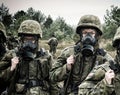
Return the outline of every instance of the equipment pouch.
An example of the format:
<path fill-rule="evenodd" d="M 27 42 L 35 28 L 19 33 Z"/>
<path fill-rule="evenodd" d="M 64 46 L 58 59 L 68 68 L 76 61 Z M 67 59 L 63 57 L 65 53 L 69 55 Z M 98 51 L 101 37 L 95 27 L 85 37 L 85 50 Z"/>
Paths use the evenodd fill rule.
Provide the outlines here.
<path fill-rule="evenodd" d="M 16 87 L 16 92 L 19 93 L 23 93 L 25 90 L 25 84 L 18 84 L 17 82 L 15 89 Z"/>

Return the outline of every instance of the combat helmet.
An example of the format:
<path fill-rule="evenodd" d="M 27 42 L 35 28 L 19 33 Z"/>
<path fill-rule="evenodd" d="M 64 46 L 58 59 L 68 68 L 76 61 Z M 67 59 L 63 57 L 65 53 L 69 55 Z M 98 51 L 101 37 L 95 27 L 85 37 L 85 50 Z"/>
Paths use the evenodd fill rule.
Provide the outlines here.
<path fill-rule="evenodd" d="M 40 24 L 36 21 L 34 20 L 26 20 L 22 22 L 18 30 L 18 36 L 27 35 L 35 35 L 39 38 L 42 38 L 42 32 Z"/>
<path fill-rule="evenodd" d="M 118 42 L 120 42 L 120 27 L 118 27 L 114 37 L 113 40 L 113 47 L 117 47 L 118 46 Z"/>
<path fill-rule="evenodd" d="M 6 42 L 6 31 L 5 27 L 1 21 L 0 23 L 0 33 L 2 36 L 4 42 Z"/>
<path fill-rule="evenodd" d="M 101 23 L 98 17 L 93 15 L 85 15 L 81 17 L 77 27 L 76 30 L 77 35 L 78 34 L 80 33 L 78 33 L 79 31 L 80 30 L 84 28 L 92 28 L 96 29 L 99 34 L 102 35 L 101 24 Z"/>

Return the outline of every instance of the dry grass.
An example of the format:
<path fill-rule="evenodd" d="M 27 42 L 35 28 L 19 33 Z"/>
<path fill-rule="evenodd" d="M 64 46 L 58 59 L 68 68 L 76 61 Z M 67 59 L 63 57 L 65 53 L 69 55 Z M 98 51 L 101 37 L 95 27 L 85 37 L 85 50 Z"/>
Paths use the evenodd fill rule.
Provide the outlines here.
<path fill-rule="evenodd" d="M 108 44 L 112 45 L 112 40 L 108 40 L 102 39 L 100 42 L 100 47 L 106 49 L 109 54 L 113 57 L 115 57 L 115 53 L 117 52 L 108 50 L 106 48 Z"/>
<path fill-rule="evenodd" d="M 68 42 L 62 41 L 61 43 L 60 41 L 57 47 L 56 56 L 59 56 L 60 54 L 62 49 L 63 50 L 65 48 L 74 44 L 74 42 Z M 43 40 L 41 42 L 40 41 L 41 47 L 46 48 L 44 49 L 49 50 L 49 45 L 47 44 L 47 40 Z"/>

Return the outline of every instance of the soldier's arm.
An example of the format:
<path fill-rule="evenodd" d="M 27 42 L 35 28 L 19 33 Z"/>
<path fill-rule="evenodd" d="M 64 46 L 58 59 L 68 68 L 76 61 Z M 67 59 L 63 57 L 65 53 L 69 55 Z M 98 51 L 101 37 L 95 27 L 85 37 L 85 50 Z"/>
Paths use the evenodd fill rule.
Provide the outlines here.
<path fill-rule="evenodd" d="M 15 70 L 11 71 L 11 65 L 12 67 L 11 63 L 11 60 L 13 57 L 12 51 L 7 51 L 5 55 L 0 62 L 0 64 L 2 64 L 0 67 L 0 78 L 6 81 L 9 81 L 13 75 L 14 71 Z"/>
<path fill-rule="evenodd" d="M 88 77 L 85 81 L 85 82 L 82 83 L 79 87 L 79 94 L 77 95 L 111 95 L 112 91 L 113 93 L 114 87 L 114 86 L 110 84 L 108 84 L 108 83 L 105 79 L 103 75 L 104 75 L 106 71 L 105 70 L 104 68 L 100 68 L 96 70 L 95 68 L 92 73 L 94 74 L 92 75 L 91 73 L 89 77 L 89 74 Z"/>
<path fill-rule="evenodd" d="M 51 43 L 51 39 L 49 39 L 47 43 L 48 43 L 49 46 Z"/>
<path fill-rule="evenodd" d="M 91 83 L 87 82 L 89 83 L 86 82 L 87 87 L 81 87 L 83 86 L 79 87 L 79 94 L 77 95 L 111 95 L 111 94 L 114 90 L 114 86 L 112 85 L 106 84 L 106 82 L 105 81 L 101 81 L 96 84 L 96 85 L 90 82 Z M 89 85 L 94 86 L 92 88 L 88 86 Z"/>
<path fill-rule="evenodd" d="M 4 55 L 0 61 L 0 71 L 4 70 L 11 66 L 11 62 L 12 54 L 10 51 L 7 51 Z"/>
<path fill-rule="evenodd" d="M 65 68 L 67 68 L 66 65 L 66 59 L 72 54 L 68 54 L 70 53 L 69 49 L 67 49 L 63 51 L 59 57 L 58 56 L 56 63 L 55 61 L 50 72 L 50 77 L 51 81 L 55 82 L 59 82 L 64 80 L 68 77 L 69 73 L 69 71 Z"/>
<path fill-rule="evenodd" d="M 6 69 L 1 71 L 0 74 L 0 79 L 1 79 L 7 82 L 11 80 L 11 76 L 12 77 L 14 72 L 10 70 L 12 68 L 10 67 L 6 68 Z"/>
<path fill-rule="evenodd" d="M 50 80 L 49 79 L 50 91 L 50 95 L 59 95 L 59 91 L 60 89 L 57 82 L 53 82 Z M 47 68 L 48 66 L 49 72 L 52 67 L 53 61 L 54 63 L 53 56 L 48 52 L 49 53 L 48 62 L 49 62 Z M 46 70 L 46 69 L 45 68 L 45 70 Z"/>

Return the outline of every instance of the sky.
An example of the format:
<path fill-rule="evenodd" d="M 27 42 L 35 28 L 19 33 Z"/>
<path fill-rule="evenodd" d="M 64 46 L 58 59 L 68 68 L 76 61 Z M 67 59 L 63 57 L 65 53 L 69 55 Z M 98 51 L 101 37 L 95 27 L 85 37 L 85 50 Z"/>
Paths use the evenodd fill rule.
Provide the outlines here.
<path fill-rule="evenodd" d="M 91 14 L 95 15 L 99 17 L 101 21 L 101 23 L 104 23 L 104 15 L 106 15 L 106 11 L 107 9 L 109 10 L 111 9 L 111 5 L 117 6 L 120 7 L 120 0 L 0 0 L 0 4 L 5 3 L 3 4 L 9 8 L 9 12 L 13 14 L 19 10 L 23 10 L 25 11 L 30 7 L 31 7 L 36 10 L 40 10 L 41 12 L 45 14 L 45 16 L 51 15 L 51 16 L 53 19 L 54 20 L 60 16 L 61 17 L 63 17 L 67 24 L 72 25 L 77 25 L 77 24 L 79 21 L 80 17 L 87 14 Z"/>

